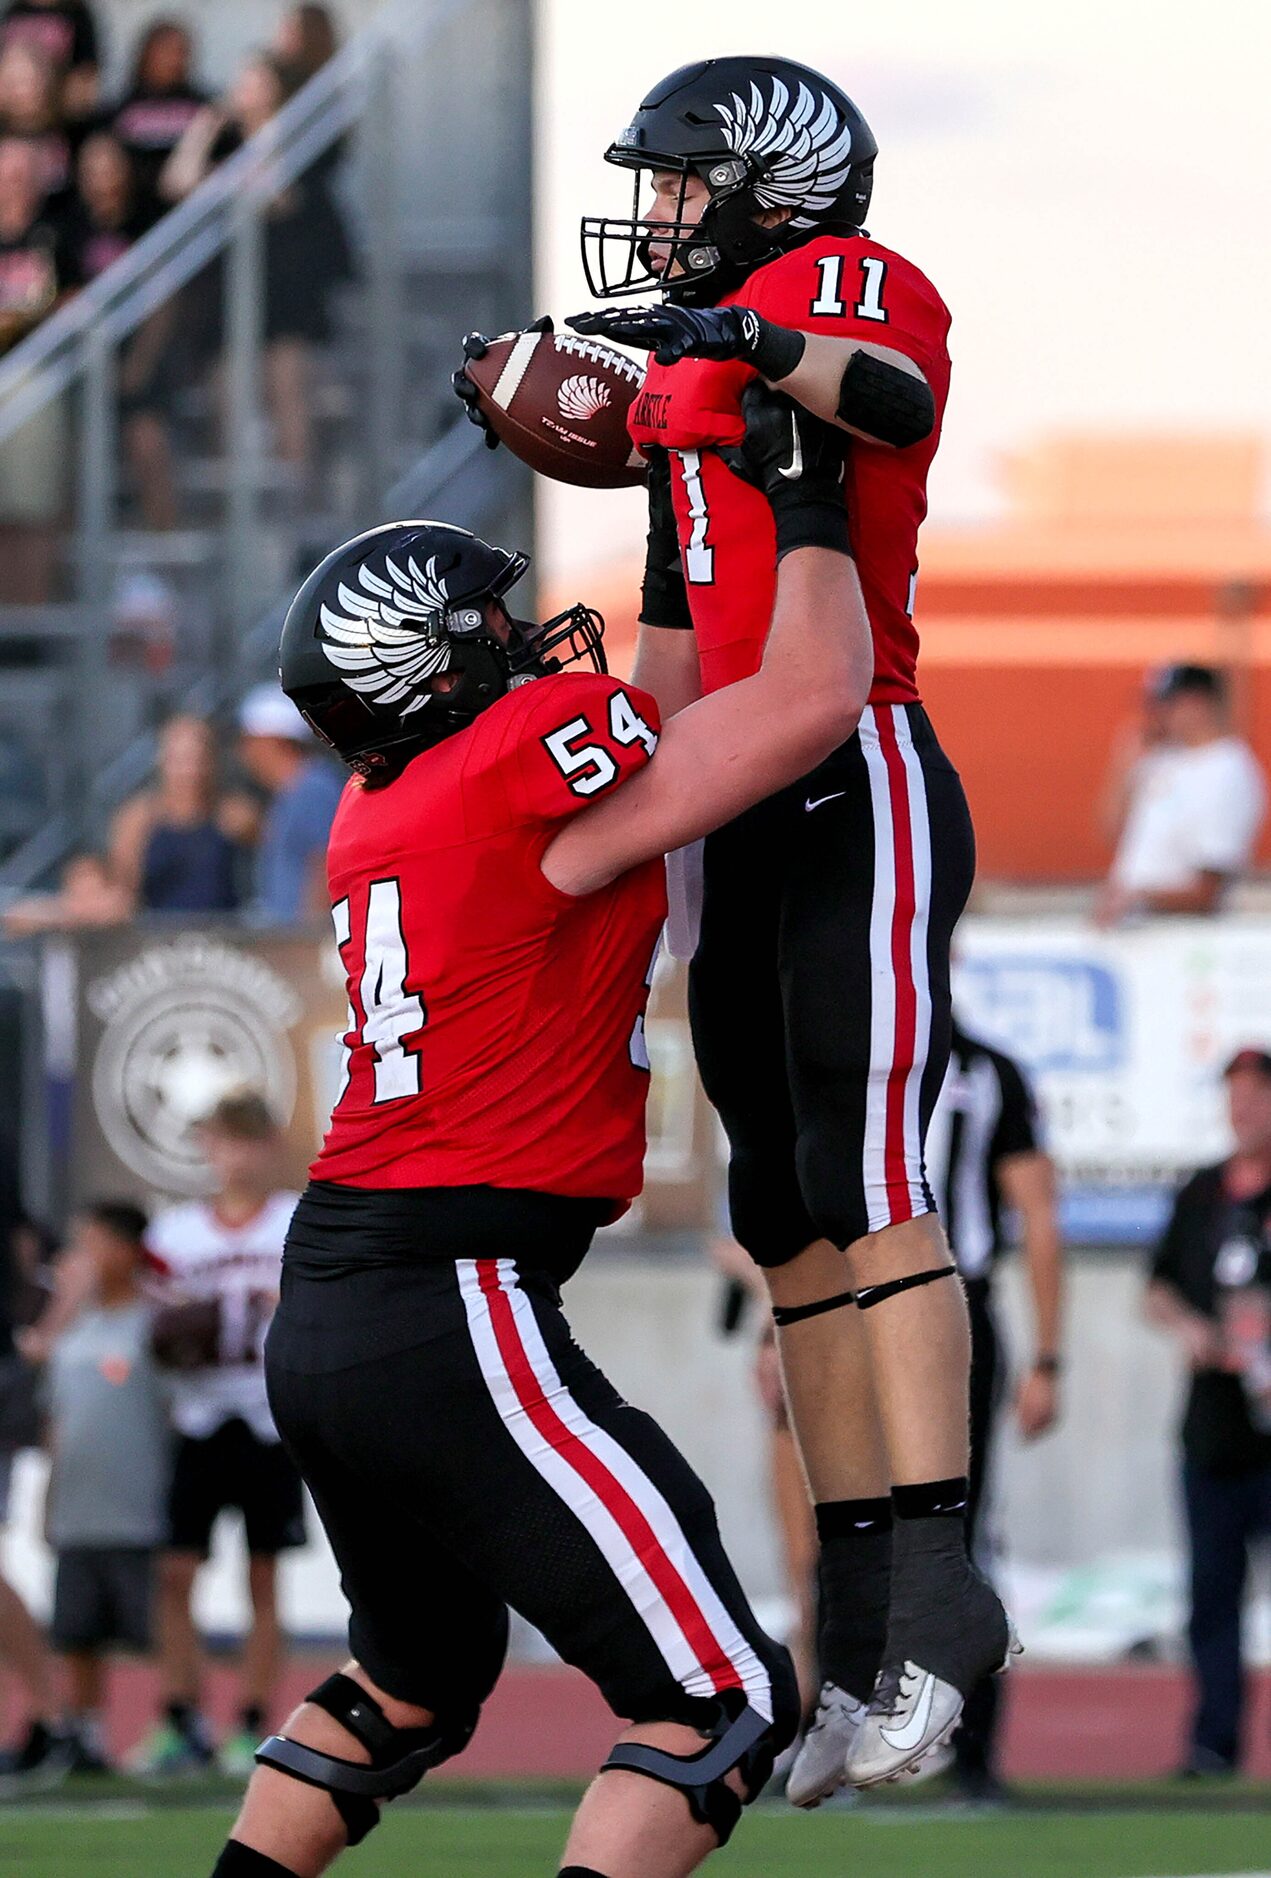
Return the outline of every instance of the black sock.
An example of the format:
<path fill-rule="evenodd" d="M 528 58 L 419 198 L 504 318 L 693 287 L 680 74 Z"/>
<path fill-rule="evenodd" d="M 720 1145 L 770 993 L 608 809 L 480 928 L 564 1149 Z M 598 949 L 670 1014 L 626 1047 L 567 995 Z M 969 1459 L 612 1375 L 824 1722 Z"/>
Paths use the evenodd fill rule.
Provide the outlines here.
<path fill-rule="evenodd" d="M 213 1871 L 212 1878 L 297 1878 L 291 1867 L 286 1867 L 265 1855 L 232 1839 L 227 1842 Z"/>
<path fill-rule="evenodd" d="M 893 1489 L 893 1502 L 898 1515 L 894 1529 L 890 1612 L 886 1655 L 889 1668 L 912 1660 L 967 1695 L 984 1674 L 1001 1667 L 1009 1643 L 1006 1616 L 995 1593 L 969 1561 L 962 1505 L 964 1482 L 955 1480 Z M 903 1513 L 903 1504 L 926 1509 Z"/>
<path fill-rule="evenodd" d="M 184 1700 L 175 1700 L 167 1702 L 165 1710 L 168 1719 L 174 1728 L 184 1735 L 189 1735 L 195 1715 L 195 1704 Z"/>
<path fill-rule="evenodd" d="M 961 1521 L 965 1516 L 968 1498 L 968 1479 L 964 1476 L 929 1482 L 893 1486 L 891 1496 L 892 1506 L 897 1520 L 905 1520 L 935 1517 L 955 1517 Z"/>
<path fill-rule="evenodd" d="M 892 1539 L 890 1502 L 884 1498 L 819 1503 L 815 1510 L 820 1549 L 818 1572 L 818 1645 L 821 1675 L 861 1702 L 869 1699 L 882 1658 L 890 1593 Z"/>
<path fill-rule="evenodd" d="M 605 1878 L 604 1874 L 597 1872 L 593 1868 L 571 1865 L 570 1867 L 562 1868 L 557 1878 Z"/>
<path fill-rule="evenodd" d="M 261 1736 L 264 1728 L 264 1710 L 262 1705 L 253 1703 L 244 1705 L 240 1711 L 240 1723 L 243 1731 L 255 1736 Z"/>

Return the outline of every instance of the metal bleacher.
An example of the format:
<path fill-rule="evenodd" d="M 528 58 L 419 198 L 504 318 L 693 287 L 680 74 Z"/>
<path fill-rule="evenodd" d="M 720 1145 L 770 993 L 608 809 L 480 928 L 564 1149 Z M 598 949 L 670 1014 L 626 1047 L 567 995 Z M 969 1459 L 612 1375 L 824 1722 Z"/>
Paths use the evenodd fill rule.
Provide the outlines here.
<path fill-rule="evenodd" d="M 269 671 L 285 598 L 316 557 L 339 538 L 390 513 L 444 507 L 449 519 L 530 534 L 529 480 L 501 453 L 482 453 L 476 431 L 459 420 L 447 386 L 461 333 L 476 325 L 499 331 L 525 318 L 531 298 L 530 0 L 390 0 L 269 125 L 100 278 L 0 361 L 0 453 L 20 442 L 23 427 L 55 411 L 67 442 L 67 519 L 59 534 L 57 597 L 44 607 L 0 607 L 0 900 L 47 880 L 74 846 L 98 840 L 110 809 L 149 772 L 155 725 L 175 707 L 227 718 L 242 690 Z M 262 391 L 264 218 L 271 200 L 318 160 L 339 153 L 338 195 L 357 259 L 357 279 L 340 290 L 336 337 L 320 358 L 312 394 L 316 460 L 304 487 L 273 455 Z M 117 376 L 121 346 L 161 307 L 180 319 L 188 284 L 214 261 L 223 263 L 225 344 L 218 382 L 184 383 L 172 412 L 183 525 L 168 533 L 145 529 L 120 451 Z M 146 644 L 145 609 L 165 616 L 160 646 Z"/>

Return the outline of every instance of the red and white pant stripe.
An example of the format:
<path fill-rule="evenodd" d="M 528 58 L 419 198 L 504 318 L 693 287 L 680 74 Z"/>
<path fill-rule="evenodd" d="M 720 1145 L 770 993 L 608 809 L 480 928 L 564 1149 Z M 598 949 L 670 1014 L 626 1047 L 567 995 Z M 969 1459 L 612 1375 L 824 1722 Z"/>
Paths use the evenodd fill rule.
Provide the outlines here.
<path fill-rule="evenodd" d="M 773 1716 L 772 1690 L 767 1671 L 725 1608 L 665 1497 L 629 1453 L 586 1415 L 562 1381 L 547 1350 L 529 1297 L 519 1287 L 513 1260 L 458 1261 L 459 1285 L 479 1366 L 504 1425 L 532 1466 L 579 1518 L 643 1622 L 672 1676 L 691 1697 L 707 1697 L 737 1687 L 768 1720 Z"/>
<path fill-rule="evenodd" d="M 859 731 L 869 777 L 874 830 L 874 887 L 870 932 L 870 1049 L 862 1170 L 870 1231 L 904 1221 L 931 1210 L 924 1188 L 920 1111 L 921 1085 L 930 1050 L 932 1016 L 927 946 L 931 895 L 930 827 L 923 770 L 903 705 L 879 705 L 866 708 Z"/>

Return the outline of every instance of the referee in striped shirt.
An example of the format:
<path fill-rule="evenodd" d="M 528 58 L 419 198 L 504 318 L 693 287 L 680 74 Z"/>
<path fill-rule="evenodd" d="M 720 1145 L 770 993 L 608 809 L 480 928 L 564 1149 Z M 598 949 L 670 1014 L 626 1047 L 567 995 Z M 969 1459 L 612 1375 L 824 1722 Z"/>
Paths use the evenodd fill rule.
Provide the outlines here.
<path fill-rule="evenodd" d="M 992 1565 L 987 1490 L 995 1429 L 1011 1383 L 992 1305 L 993 1268 L 1006 1243 L 1004 1225 L 1013 1214 L 1026 1264 L 1034 1324 L 1033 1360 L 1013 1381 L 1013 1408 L 1019 1431 L 1027 1441 L 1044 1434 L 1057 1418 L 1063 1271 L 1053 1163 L 1041 1144 L 1035 1102 L 1022 1070 L 1010 1057 L 967 1035 L 955 1019 L 950 1063 L 927 1137 L 927 1173 L 966 1290 L 972 1331 L 971 1458 L 968 1511 L 970 1549 L 982 1570 Z M 994 1764 L 1001 1677 L 989 1677 L 969 1696 L 955 1741 L 954 1779 L 967 1797 L 986 1801 L 1003 1797 Z"/>

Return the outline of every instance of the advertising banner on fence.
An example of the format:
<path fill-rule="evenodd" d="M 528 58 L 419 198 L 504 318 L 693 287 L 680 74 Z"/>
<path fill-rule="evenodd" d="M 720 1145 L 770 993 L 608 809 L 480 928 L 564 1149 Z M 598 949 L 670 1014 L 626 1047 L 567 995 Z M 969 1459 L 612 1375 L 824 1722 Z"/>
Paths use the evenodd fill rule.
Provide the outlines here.
<path fill-rule="evenodd" d="M 324 935 L 260 932 L 211 925 L 197 928 L 122 927 L 49 942 L 44 953 L 44 1037 L 53 1111 L 68 1118 L 53 1146 L 57 1211 L 93 1195 L 130 1195 L 147 1204 L 206 1193 L 209 1174 L 199 1155 L 193 1126 L 229 1090 L 249 1086 L 265 1095 L 286 1129 L 286 1165 L 278 1171 L 286 1184 L 302 1188 L 339 1085 L 347 1011 L 342 968 L 334 942 Z M 663 957 L 654 981 L 645 1029 L 652 1074 L 645 1192 L 627 1226 L 680 1231 L 713 1222 L 719 1179 L 711 1116 L 698 1084 L 687 1023 L 684 968 Z"/>
<path fill-rule="evenodd" d="M 1271 1045 L 1271 922 L 1233 917 L 1214 921 L 1168 920 L 1109 934 L 1075 921 L 969 918 L 960 929 L 954 992 L 964 1026 L 1017 1056 L 1033 1073 L 1063 1181 L 1070 1231 L 1086 1241 L 1136 1239 L 1156 1229 L 1169 1192 L 1183 1175 L 1227 1151 L 1220 1074 L 1231 1054 L 1244 1044 Z"/>

